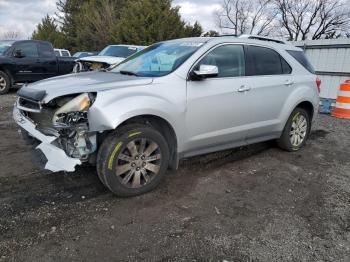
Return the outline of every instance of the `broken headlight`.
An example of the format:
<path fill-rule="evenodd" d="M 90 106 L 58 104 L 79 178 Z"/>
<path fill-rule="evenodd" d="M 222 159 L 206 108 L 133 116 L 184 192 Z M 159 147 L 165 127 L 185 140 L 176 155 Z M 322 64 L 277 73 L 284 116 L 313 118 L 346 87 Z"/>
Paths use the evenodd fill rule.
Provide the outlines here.
<path fill-rule="evenodd" d="M 54 126 L 65 124 L 69 125 L 71 123 L 76 123 L 80 120 L 84 118 L 86 118 L 86 113 L 92 104 L 94 100 L 94 96 L 92 94 L 86 93 L 82 93 L 84 94 L 79 95 L 63 105 L 61 108 L 56 111 L 53 117 L 53 122 Z"/>

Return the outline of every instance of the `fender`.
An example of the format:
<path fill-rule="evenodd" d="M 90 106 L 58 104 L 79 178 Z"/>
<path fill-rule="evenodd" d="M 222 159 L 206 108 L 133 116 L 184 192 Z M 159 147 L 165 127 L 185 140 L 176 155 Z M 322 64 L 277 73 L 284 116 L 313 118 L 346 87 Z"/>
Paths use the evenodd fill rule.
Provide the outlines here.
<path fill-rule="evenodd" d="M 144 115 L 151 115 L 159 117 L 167 121 L 171 125 L 175 132 L 178 140 L 178 145 L 180 145 L 180 141 L 184 136 L 184 122 L 185 106 L 176 105 L 176 104 L 160 96 L 152 95 L 148 93 L 138 93 L 131 96 L 130 89 L 127 96 L 120 95 L 118 98 L 110 99 L 114 97 L 111 93 L 104 92 L 98 93 L 97 98 L 93 105 L 90 109 L 88 115 L 90 127 L 90 131 L 96 132 L 116 129 L 122 123 L 131 118 Z"/>
<path fill-rule="evenodd" d="M 280 126 L 278 127 L 278 131 L 283 131 L 284 128 L 290 116 L 293 111 L 300 103 L 305 102 L 309 102 L 313 105 L 314 109 L 314 115 L 317 114 L 318 110 L 319 102 L 319 97 L 317 93 L 316 86 L 314 90 L 310 89 L 310 87 L 303 85 L 302 86 L 296 87 L 293 91 L 288 98 L 281 111 L 279 118 L 282 120 Z"/>

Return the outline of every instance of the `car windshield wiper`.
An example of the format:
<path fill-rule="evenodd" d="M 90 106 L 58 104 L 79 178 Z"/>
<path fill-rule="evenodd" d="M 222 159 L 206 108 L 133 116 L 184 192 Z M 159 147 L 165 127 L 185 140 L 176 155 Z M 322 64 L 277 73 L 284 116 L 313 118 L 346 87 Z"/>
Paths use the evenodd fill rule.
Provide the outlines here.
<path fill-rule="evenodd" d="M 122 70 L 121 69 L 120 74 L 129 75 L 136 76 L 140 76 L 136 73 L 131 71 Z"/>

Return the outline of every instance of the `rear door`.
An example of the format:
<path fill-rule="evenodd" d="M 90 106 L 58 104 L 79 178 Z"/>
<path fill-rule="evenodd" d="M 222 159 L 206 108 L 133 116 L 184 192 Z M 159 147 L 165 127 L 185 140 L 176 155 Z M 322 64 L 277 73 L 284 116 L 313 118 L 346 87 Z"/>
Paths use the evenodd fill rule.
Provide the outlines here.
<path fill-rule="evenodd" d="M 280 131 L 278 128 L 281 122 L 280 115 L 283 106 L 295 87 L 291 73 L 292 73 L 292 68 L 278 52 L 271 48 L 260 46 L 248 45 L 246 48 L 247 70 L 247 75 L 250 76 L 252 87 L 249 93 L 249 97 L 250 111 L 253 123 L 247 137 L 248 143 L 252 143 L 256 141 L 272 138 L 278 135 Z"/>
<path fill-rule="evenodd" d="M 209 78 L 199 81 L 187 81 L 187 106 L 186 119 L 187 137 L 188 141 L 187 148 L 194 152 L 194 154 L 205 153 L 216 147 L 221 150 L 224 147 L 231 147 L 245 144 L 245 139 L 247 131 L 251 122 L 250 100 L 245 90 L 249 90 L 251 84 L 249 78 L 245 77 L 245 58 L 243 45 L 230 44 L 226 44 L 215 48 L 204 56 L 195 66 L 193 70 L 198 70 L 200 65 L 213 65 L 218 67 L 219 75 L 213 78 Z"/>
<path fill-rule="evenodd" d="M 16 82 L 31 82 L 36 81 L 41 79 L 42 70 L 40 60 L 38 46 L 37 42 L 29 41 L 22 41 L 24 42 L 19 42 L 15 45 L 13 53 L 13 59 L 16 65 L 15 78 Z M 16 57 L 15 55 L 17 51 L 21 51 L 22 57 Z"/>

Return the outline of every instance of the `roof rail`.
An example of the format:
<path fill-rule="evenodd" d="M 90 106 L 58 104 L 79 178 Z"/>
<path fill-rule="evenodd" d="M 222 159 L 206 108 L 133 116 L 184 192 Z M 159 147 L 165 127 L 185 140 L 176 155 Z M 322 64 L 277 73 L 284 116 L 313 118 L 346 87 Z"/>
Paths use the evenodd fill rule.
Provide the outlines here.
<path fill-rule="evenodd" d="M 239 37 L 235 34 L 221 34 L 216 37 Z"/>
<path fill-rule="evenodd" d="M 274 42 L 280 44 L 286 44 L 286 42 L 282 40 L 278 40 L 273 38 L 266 37 L 254 35 L 240 35 L 239 38 L 251 39 L 265 41 Z"/>

